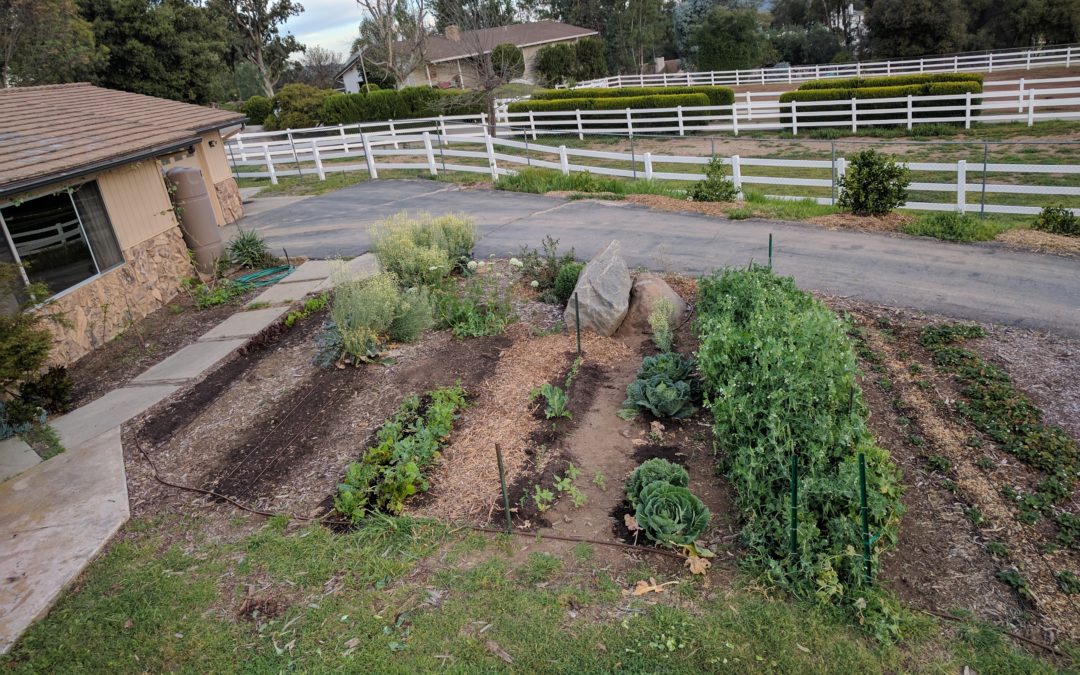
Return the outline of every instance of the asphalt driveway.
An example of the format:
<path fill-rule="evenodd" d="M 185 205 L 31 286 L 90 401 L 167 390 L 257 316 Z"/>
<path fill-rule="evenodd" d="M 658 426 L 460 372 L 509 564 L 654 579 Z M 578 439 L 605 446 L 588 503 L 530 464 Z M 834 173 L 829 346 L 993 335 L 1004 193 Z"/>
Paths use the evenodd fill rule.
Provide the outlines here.
<path fill-rule="evenodd" d="M 286 248 L 290 254 L 316 258 L 357 255 L 369 249 L 368 225 L 398 211 L 441 213 L 460 212 L 473 216 L 479 229 L 478 256 L 516 254 L 522 245 L 538 247 L 546 234 L 559 239 L 563 247 L 574 247 L 580 259 L 592 256 L 614 239 L 620 239 L 629 266 L 701 274 L 717 268 L 767 261 L 769 233 L 774 236 L 774 269 L 781 274 L 794 276 L 800 287 L 883 304 L 1070 335 L 1080 337 L 1080 261 L 1074 258 L 1014 251 L 996 244 L 952 244 L 935 240 L 850 231 L 829 231 L 810 225 L 760 220 L 727 221 L 698 215 L 661 212 L 621 202 L 572 201 L 518 193 L 468 189 L 426 180 L 368 181 L 324 195 L 294 200 L 278 199 L 272 204 L 256 199 L 252 213 L 238 225 L 258 230 L 274 248 Z"/>

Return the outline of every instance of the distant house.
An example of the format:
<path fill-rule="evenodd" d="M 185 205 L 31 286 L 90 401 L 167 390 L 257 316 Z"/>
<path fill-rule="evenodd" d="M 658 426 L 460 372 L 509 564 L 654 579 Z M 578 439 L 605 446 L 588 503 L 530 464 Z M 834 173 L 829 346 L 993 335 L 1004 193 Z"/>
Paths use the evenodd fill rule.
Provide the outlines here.
<path fill-rule="evenodd" d="M 425 62 L 410 74 L 403 85 L 407 86 L 424 85 L 443 87 L 469 87 L 472 83 L 467 59 L 476 56 L 478 45 L 485 54 L 498 44 L 513 43 L 522 50 L 525 63 L 524 81 L 535 82 L 537 78 L 535 67 L 536 55 L 539 49 L 550 44 L 573 43 L 582 38 L 598 35 L 597 31 L 552 21 L 543 21 L 470 31 L 460 31 L 457 26 L 448 26 L 444 35 L 427 37 L 424 48 Z M 364 81 L 365 68 L 362 50 L 351 56 L 338 75 L 346 92 L 357 93 Z"/>
<path fill-rule="evenodd" d="M 178 291 L 183 278 L 192 274 L 190 261 L 162 172 L 177 165 L 200 170 L 217 223 L 222 226 L 243 216 L 240 196 L 225 153 L 222 130 L 242 124 L 244 116 L 236 113 L 79 83 L 0 90 L 0 261 L 19 264 L 23 283 L 44 282 L 53 294 L 48 303 L 67 317 L 66 325 L 52 325 L 56 340 L 52 356 L 57 363 L 71 362 L 169 301 Z M 0 298 L 0 312 L 16 308 L 13 298 Z"/>

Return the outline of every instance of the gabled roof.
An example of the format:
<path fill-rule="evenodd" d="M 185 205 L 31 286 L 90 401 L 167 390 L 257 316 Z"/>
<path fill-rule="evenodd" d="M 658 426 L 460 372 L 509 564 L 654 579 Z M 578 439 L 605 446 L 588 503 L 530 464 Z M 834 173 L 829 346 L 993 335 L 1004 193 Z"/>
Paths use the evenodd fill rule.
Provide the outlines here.
<path fill-rule="evenodd" d="M 177 149 L 200 141 L 199 133 L 241 123 L 246 119 L 242 114 L 138 94 L 97 87 L 86 83 L 0 89 L 0 197 Z"/>
<path fill-rule="evenodd" d="M 511 43 L 520 48 L 598 35 L 598 31 L 553 21 L 524 23 L 474 31 L 461 31 L 459 40 L 453 40 L 442 35 L 429 36 L 425 43 L 425 55 L 427 63 L 435 63 L 456 60 L 474 55 L 475 48 L 479 44 L 485 53 L 498 44 Z M 361 49 L 351 55 L 337 75 L 338 79 L 359 61 Z"/>

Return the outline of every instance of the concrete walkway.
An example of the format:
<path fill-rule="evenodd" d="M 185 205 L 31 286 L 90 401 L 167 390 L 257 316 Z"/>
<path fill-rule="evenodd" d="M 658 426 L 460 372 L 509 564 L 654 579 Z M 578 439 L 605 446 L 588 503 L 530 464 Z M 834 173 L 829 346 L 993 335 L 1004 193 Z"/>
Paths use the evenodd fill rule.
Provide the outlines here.
<path fill-rule="evenodd" d="M 529 194 L 467 189 L 428 180 L 381 180 L 369 181 L 253 214 L 241 220 L 238 226 L 257 230 L 275 248 L 285 247 L 292 254 L 319 258 L 345 254 L 355 255 L 370 249 L 369 225 L 395 212 L 466 213 L 475 219 L 480 235 L 476 250 L 479 256 L 516 254 L 522 245 L 538 248 L 546 234 L 558 238 L 563 249 L 574 247 L 579 258 L 592 257 L 613 239 L 619 239 L 629 265 L 699 274 L 727 266 L 746 266 L 751 260 L 766 262 L 770 232 L 774 235 L 775 271 L 792 276 L 802 288 L 956 317 L 1080 336 L 1080 264 L 1075 258 L 1023 252 L 992 243 L 956 244 L 932 239 L 843 230 L 828 230 L 810 224 L 749 219 L 736 222 L 689 213 L 662 212 L 624 202 L 570 201 Z"/>
<path fill-rule="evenodd" d="M 0 484 L 0 653 L 6 653 L 31 622 L 44 615 L 59 595 L 84 569 L 130 517 L 120 426 L 163 400 L 222 361 L 250 339 L 282 317 L 293 302 L 330 286 L 331 267 L 326 261 L 308 261 L 251 302 L 270 303 L 271 307 L 236 313 L 203 335 L 199 340 L 169 356 L 121 388 L 51 422 L 67 451 L 43 463 L 22 441 L 0 443 L 0 468 L 18 474 Z M 373 254 L 352 259 L 347 266 L 358 276 L 370 275 L 378 269 Z"/>

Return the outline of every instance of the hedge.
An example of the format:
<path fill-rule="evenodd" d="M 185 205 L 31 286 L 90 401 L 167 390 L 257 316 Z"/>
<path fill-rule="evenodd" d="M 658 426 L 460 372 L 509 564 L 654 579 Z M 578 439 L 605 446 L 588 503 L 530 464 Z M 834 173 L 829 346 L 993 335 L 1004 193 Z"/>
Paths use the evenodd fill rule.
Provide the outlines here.
<path fill-rule="evenodd" d="M 779 99 L 780 103 L 797 102 L 846 101 L 836 106 L 815 106 L 806 108 L 805 113 L 816 113 L 806 117 L 807 123 L 827 121 L 850 120 L 850 104 L 845 102 L 857 98 L 859 112 L 902 107 L 899 102 L 888 102 L 877 104 L 866 102 L 873 99 L 896 98 L 930 95 L 957 95 L 956 99 L 949 99 L 913 102 L 913 118 L 965 118 L 965 110 L 947 111 L 919 111 L 923 107 L 964 106 L 966 93 L 982 93 L 982 84 L 976 81 L 943 82 L 881 87 L 797 90 L 783 93 Z M 791 116 L 784 113 L 780 122 L 786 126 L 791 124 Z M 829 111 L 841 111 L 845 114 L 834 116 L 818 114 Z M 973 98 L 972 116 L 978 115 L 978 110 L 974 107 L 981 99 Z"/>
<path fill-rule="evenodd" d="M 657 108 L 673 108 L 680 105 L 686 107 L 709 106 L 710 102 L 707 95 L 700 93 L 691 94 L 661 95 L 609 98 L 566 98 L 547 100 L 528 100 L 511 103 L 508 107 L 509 112 L 571 111 L 578 110 L 611 110 Z"/>
<path fill-rule="evenodd" d="M 717 106 L 722 105 L 731 105 L 734 101 L 734 93 L 732 89 L 724 87 L 704 86 L 673 86 L 669 87 L 635 87 L 613 88 L 591 88 L 540 90 L 533 93 L 530 97 L 534 100 L 610 98 L 621 98 L 662 95 L 704 94 L 708 97 L 709 105 Z"/>
<path fill-rule="evenodd" d="M 865 579 L 860 514 L 858 454 L 865 454 L 869 529 L 877 541 L 871 552 L 872 569 L 879 569 L 882 551 L 895 544 L 902 511 L 900 473 L 887 452 L 876 444 L 867 424 L 868 410 L 858 383 L 858 363 L 844 323 L 825 305 L 796 286 L 792 278 L 775 276 L 766 267 L 752 266 L 748 269 L 722 271 L 701 279 L 695 329 L 699 337 L 698 366 L 704 383 L 706 404 L 712 414 L 720 468 L 733 487 L 749 558 L 766 576 L 802 596 L 855 609 L 875 634 L 889 633 L 896 629 L 876 605 L 882 601 Z M 797 504 L 797 548 L 793 556 L 790 546 L 790 466 L 794 455 L 800 476 Z"/>
<path fill-rule="evenodd" d="M 799 86 L 798 90 L 843 89 L 852 89 L 872 87 L 881 87 L 926 84 L 938 82 L 977 82 L 981 85 L 983 81 L 983 75 L 974 73 L 938 73 L 936 74 L 920 74 L 870 77 L 838 78 L 815 80 L 803 83 Z"/>
<path fill-rule="evenodd" d="M 485 106 L 478 96 L 470 96 L 470 91 L 449 89 L 445 90 L 423 87 L 407 87 L 397 90 L 375 90 L 370 92 L 333 95 L 325 101 L 320 110 L 320 120 L 323 124 L 330 125 L 427 117 L 435 117 L 439 115 L 479 114 Z"/>

